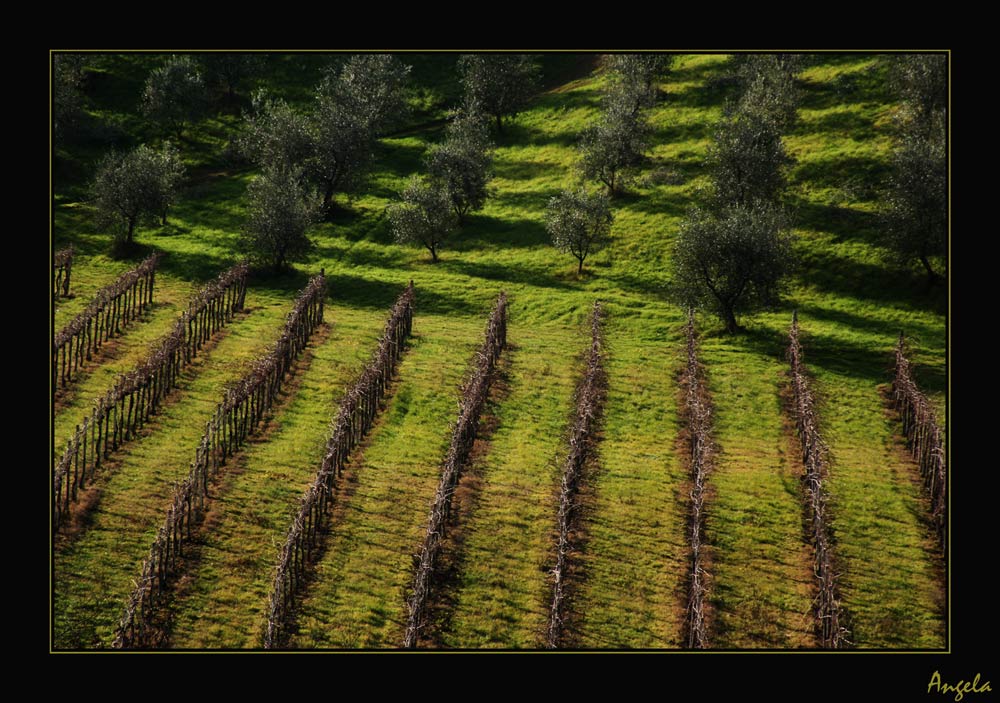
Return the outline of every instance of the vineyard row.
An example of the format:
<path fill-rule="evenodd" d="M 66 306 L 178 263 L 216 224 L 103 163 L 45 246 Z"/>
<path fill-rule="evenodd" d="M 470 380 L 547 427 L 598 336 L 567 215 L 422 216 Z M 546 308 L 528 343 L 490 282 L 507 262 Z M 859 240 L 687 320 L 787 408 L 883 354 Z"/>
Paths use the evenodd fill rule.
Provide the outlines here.
<path fill-rule="evenodd" d="M 65 297 L 69 295 L 70 279 L 72 264 L 75 254 L 75 249 L 71 246 L 55 253 L 53 260 L 53 297 L 57 298 L 61 296 Z"/>
<path fill-rule="evenodd" d="M 150 256 L 138 265 L 98 292 L 87 308 L 56 334 L 53 343 L 52 372 L 52 385 L 54 393 L 57 385 L 64 388 L 72 381 L 73 376 L 111 336 L 120 334 L 123 328 L 140 315 L 153 301 L 153 294 L 155 273 L 160 257 L 158 253 Z M 68 287 L 68 268 L 66 282 Z"/>
<path fill-rule="evenodd" d="M 576 414 L 570 437 L 570 452 L 565 463 L 561 482 L 558 515 L 558 536 L 555 566 L 552 570 L 553 580 L 553 591 L 547 631 L 547 648 L 554 649 L 560 646 L 564 633 L 564 605 L 566 593 L 566 579 L 569 553 L 573 548 L 570 534 L 572 530 L 575 516 L 576 500 L 584 467 L 590 455 L 594 432 L 601 415 L 606 393 L 606 375 L 603 367 L 601 326 L 602 310 L 600 303 L 595 301 L 591 315 L 591 342 L 587 360 L 586 373 L 576 395 Z"/>
<path fill-rule="evenodd" d="M 814 570 L 818 581 L 817 616 L 820 643 L 823 648 L 841 649 L 848 645 L 848 634 L 840 601 L 828 520 L 827 497 L 822 481 L 827 472 L 826 463 L 827 448 L 820 435 L 814 401 L 802 357 L 797 314 L 793 312 L 793 319 L 789 335 L 788 357 L 791 367 L 793 398 L 793 413 L 801 445 L 805 476 L 807 509 L 814 552 Z"/>
<path fill-rule="evenodd" d="M 451 443 L 443 463 L 439 485 L 436 491 L 424 540 L 416 564 L 410 595 L 407 601 L 408 616 L 402 647 L 410 649 L 416 646 L 420 631 L 423 627 L 435 563 L 445 536 L 451 509 L 451 499 L 473 448 L 480 417 L 488 395 L 494 367 L 506 345 L 508 303 L 506 293 L 502 291 L 494 304 L 486 329 L 484 342 L 476 355 L 472 374 L 463 387 L 458 419 L 453 428 Z"/>
<path fill-rule="evenodd" d="M 895 368 L 892 390 L 893 403 L 901 418 L 904 432 L 913 456 L 917 460 L 924 487 L 929 496 L 931 505 L 931 518 L 936 530 L 941 548 L 945 549 L 946 541 L 947 513 L 947 479 L 945 453 L 941 433 L 933 409 L 913 379 L 911 364 L 906 356 L 904 338 L 901 333 L 895 352 Z"/>
<path fill-rule="evenodd" d="M 280 552 L 267 607 L 267 623 L 263 638 L 263 648 L 273 649 L 281 646 L 286 620 L 308 569 L 318 555 L 323 531 L 333 502 L 335 485 L 349 456 L 372 427 L 382 399 L 388 388 L 412 327 L 414 304 L 414 289 L 412 281 L 392 307 L 377 349 L 359 377 L 346 393 L 332 427 L 319 471 L 303 497 Z"/>
<path fill-rule="evenodd" d="M 705 582 L 706 574 L 703 550 L 703 534 L 705 525 L 704 502 L 707 475 L 711 468 L 713 446 L 710 438 L 712 412 L 711 401 L 703 382 L 701 368 L 698 364 L 693 311 L 689 311 L 688 322 L 686 326 L 686 363 L 682 383 L 686 389 L 684 405 L 690 450 L 690 470 L 692 482 L 690 497 L 690 565 L 685 630 L 686 647 L 693 649 L 703 649 L 707 647 L 707 634 L 705 604 L 707 590 Z"/>
<path fill-rule="evenodd" d="M 167 590 L 170 576 L 175 572 L 184 547 L 205 516 L 209 482 L 226 460 L 242 447 L 249 436 L 255 433 L 264 416 L 277 399 L 284 378 L 322 320 L 326 290 L 325 278 L 322 273 L 311 280 L 297 298 L 280 337 L 271 350 L 256 361 L 249 372 L 228 390 L 207 425 L 186 479 L 176 489 L 165 519 L 142 566 L 140 575 L 116 630 L 113 645 L 116 649 L 155 646 L 160 633 L 152 623 Z"/>
<path fill-rule="evenodd" d="M 234 314 L 243 308 L 246 290 L 247 264 L 240 263 L 226 271 L 196 294 L 177 321 L 172 331 L 130 372 L 120 375 L 112 386 L 96 403 L 90 415 L 76 429 L 55 469 L 53 488 L 53 520 L 55 530 L 69 517 L 72 504 L 106 459 L 124 443 L 134 437 L 174 387 L 180 372 L 212 335 L 231 320 Z"/>

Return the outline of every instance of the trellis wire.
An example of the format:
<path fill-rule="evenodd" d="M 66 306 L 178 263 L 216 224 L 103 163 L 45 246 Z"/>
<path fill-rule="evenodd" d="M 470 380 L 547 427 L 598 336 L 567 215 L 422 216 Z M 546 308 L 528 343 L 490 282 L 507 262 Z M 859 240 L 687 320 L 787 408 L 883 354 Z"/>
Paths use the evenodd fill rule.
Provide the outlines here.
<path fill-rule="evenodd" d="M 707 476 L 711 468 L 713 445 L 710 437 L 712 412 L 711 401 L 702 381 L 702 373 L 698 362 L 693 310 L 689 310 L 686 328 L 686 362 L 682 384 L 686 387 L 684 409 L 689 434 L 692 487 L 690 495 L 690 565 L 685 630 L 686 647 L 693 649 L 702 649 L 708 646 L 705 606 L 707 590 L 705 582 L 706 573 L 703 553 L 704 499 Z"/>
<path fill-rule="evenodd" d="M 155 270 L 162 255 L 155 253 L 148 257 L 135 268 L 123 274 L 111 284 L 101 289 L 85 309 L 56 334 L 53 341 L 52 374 L 52 387 L 54 393 L 57 387 L 64 388 L 72 381 L 75 373 L 100 350 L 102 344 L 113 336 L 121 333 L 124 327 L 139 316 L 153 301 Z M 65 284 L 68 289 L 68 270 Z"/>
<path fill-rule="evenodd" d="M 893 405 L 899 414 L 911 453 L 918 463 L 923 485 L 930 499 L 931 518 L 942 550 L 946 550 L 947 508 L 947 469 L 941 430 L 937 423 L 935 413 L 926 397 L 920 390 L 912 376 L 912 366 L 906 355 L 905 337 L 901 331 L 895 351 L 892 390 Z"/>
<path fill-rule="evenodd" d="M 789 335 L 788 358 L 791 366 L 793 397 L 793 412 L 802 449 L 802 459 L 805 469 L 807 510 L 815 554 L 814 569 L 818 586 L 816 613 L 821 646 L 830 649 L 842 649 L 849 645 L 847 628 L 843 624 L 844 616 L 839 597 L 827 511 L 827 496 L 821 481 L 827 472 L 826 461 L 827 448 L 819 433 L 814 401 L 802 359 L 797 312 L 793 312 L 793 318 Z"/>
<path fill-rule="evenodd" d="M 56 299 L 61 296 L 65 297 L 69 295 L 71 268 L 75 253 L 75 247 L 71 246 L 55 253 L 53 260 L 53 295 Z"/>

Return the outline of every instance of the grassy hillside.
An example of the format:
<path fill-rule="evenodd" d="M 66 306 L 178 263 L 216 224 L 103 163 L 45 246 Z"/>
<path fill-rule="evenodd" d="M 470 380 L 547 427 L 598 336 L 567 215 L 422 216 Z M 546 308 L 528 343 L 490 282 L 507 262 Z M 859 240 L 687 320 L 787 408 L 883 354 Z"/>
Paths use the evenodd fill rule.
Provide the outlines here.
<path fill-rule="evenodd" d="M 680 428 L 676 374 L 683 361 L 682 314 L 668 299 L 671 250 L 678 224 L 708 182 L 704 156 L 727 94 L 724 55 L 681 55 L 649 120 L 654 129 L 652 161 L 630 192 L 614 202 L 613 243 L 576 276 L 576 261 L 552 249 L 542 224 L 546 200 L 575 182 L 576 135 L 597 116 L 602 78 L 591 57 L 545 56 L 546 89 L 498 140 L 491 198 L 431 264 L 427 251 L 394 244 L 384 212 L 441 133 L 440 119 L 458 95 L 453 56 L 413 55 L 412 115 L 400 131 L 384 139 L 369 185 L 330 221 L 311 230 L 316 252 L 283 278 L 254 277 L 247 312 L 183 377 L 181 392 L 125 455 L 105 486 L 89 528 L 54 553 L 55 647 L 104 647 L 150 540 L 162 517 L 173 479 L 185 473 L 206 418 L 239 367 L 274 337 L 295 293 L 322 266 L 329 279 L 328 335 L 315 341 L 298 389 L 276 413 L 266 442 L 255 442 L 225 477 L 226 494 L 174 601 L 171 647 L 254 647 L 285 520 L 315 470 L 339 393 L 366 356 L 397 293 L 412 278 L 418 291 L 414 336 L 383 414 L 352 466 L 319 566 L 299 610 L 294 647 L 396 647 L 405 621 L 404 597 L 456 411 L 457 389 L 498 290 L 510 293 L 510 339 L 503 392 L 490 406 L 496 425 L 475 464 L 476 496 L 463 529 L 463 552 L 436 633 L 440 646 L 531 648 L 543 644 L 559 477 L 590 305 L 598 297 L 607 307 L 609 392 L 598 460 L 588 491 L 575 635 L 583 647 L 679 647 L 684 601 L 686 474 L 676 447 Z M 809 620 L 811 576 L 794 443 L 782 404 L 785 341 L 792 310 L 797 308 L 833 465 L 828 483 L 843 594 L 857 646 L 873 649 L 945 646 L 942 562 L 922 518 L 923 497 L 879 390 L 888 382 L 891 351 L 900 329 L 911 335 L 920 382 L 945 416 L 945 292 L 926 289 L 917 273 L 889 268 L 878 243 L 879 182 L 888 167 L 894 106 L 872 56 L 821 55 L 802 72 L 800 122 L 784 141 L 793 158 L 787 200 L 795 216 L 797 267 L 781 308 L 745 321 L 748 332 L 729 338 L 715 319 L 699 315 L 703 361 L 715 403 L 718 458 L 707 505 L 715 647 L 815 647 Z M 141 249 L 163 251 L 157 305 L 116 344 L 106 363 L 90 367 L 55 416 L 56 451 L 99 394 L 170 324 L 192 291 L 241 255 L 236 246 L 250 171 L 222 154 L 241 118 L 231 105 L 194 126 L 181 148 L 191 177 L 166 226 L 139 230 Z M 109 258 L 110 236 L 95 229 L 84 188 L 95 161 L 111 143 L 125 146 L 156 137 L 135 110 L 145 74 L 161 57 L 135 54 L 94 60 L 86 85 L 91 134 L 56 150 L 53 248 L 75 244 L 74 298 L 56 305 L 55 325 L 64 324 L 94 291 L 133 264 Z M 270 56 L 268 72 L 254 83 L 304 104 L 327 56 Z"/>

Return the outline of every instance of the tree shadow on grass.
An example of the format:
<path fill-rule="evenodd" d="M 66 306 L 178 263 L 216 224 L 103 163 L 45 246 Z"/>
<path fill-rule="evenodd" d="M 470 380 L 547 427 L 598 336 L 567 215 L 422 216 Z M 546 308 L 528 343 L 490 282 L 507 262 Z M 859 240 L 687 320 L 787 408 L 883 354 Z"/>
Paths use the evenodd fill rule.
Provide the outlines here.
<path fill-rule="evenodd" d="M 853 240 L 862 241 L 875 246 L 880 246 L 880 229 L 882 225 L 881 217 L 878 213 L 859 209 L 848 206 L 823 204 L 797 199 L 789 204 L 797 227 L 833 234 L 837 241 Z"/>
<path fill-rule="evenodd" d="M 541 221 L 527 219 L 504 217 L 496 217 L 479 214 L 469 216 L 459 232 L 453 235 L 446 245 L 446 250 L 455 252 L 480 251 L 487 249 L 503 249 L 532 248 L 549 245 L 550 238 Z"/>
<path fill-rule="evenodd" d="M 654 198 L 649 194 L 631 189 L 618 194 L 612 201 L 613 208 L 626 208 L 630 211 L 644 213 L 652 215 L 667 215 L 673 217 L 681 217 L 685 215 L 696 199 L 680 191 L 675 190 L 668 193 L 656 193 Z"/>
<path fill-rule="evenodd" d="M 831 158 L 801 162 L 790 170 L 789 177 L 790 185 L 806 183 L 814 187 L 840 188 L 846 184 L 858 183 L 871 187 L 884 182 L 892 169 L 885 159 L 868 156 L 839 156 Z"/>
<path fill-rule="evenodd" d="M 618 287 L 626 291 L 644 296 L 650 297 L 659 302 L 673 303 L 668 283 L 661 282 L 644 277 L 634 275 L 627 272 L 629 268 L 625 267 L 624 272 L 617 270 L 604 274 L 603 277 L 612 282 Z"/>
<path fill-rule="evenodd" d="M 870 118 L 857 112 L 846 109 L 842 109 L 815 117 L 807 121 L 797 120 L 792 130 L 795 135 L 823 134 L 838 133 L 843 137 L 849 137 L 855 140 L 870 139 L 876 136 L 875 128 Z"/>
<path fill-rule="evenodd" d="M 464 261 L 456 259 L 452 260 L 441 260 L 439 265 L 446 271 L 463 274 L 470 277 L 509 283 L 518 283 L 531 286 L 564 290 L 580 290 L 577 286 L 570 285 L 565 282 L 551 276 L 551 267 L 534 267 L 508 264 Z"/>
<path fill-rule="evenodd" d="M 216 255 L 205 252 L 167 251 L 161 261 L 158 268 L 163 271 L 183 280 L 205 283 L 219 275 L 223 271 L 229 268 L 241 259 L 235 252 L 229 256 Z"/>
<path fill-rule="evenodd" d="M 320 260 L 333 260 L 343 264 L 379 268 L 401 268 L 408 259 L 401 250 L 381 247 L 357 246 L 350 246 L 350 240 L 325 239 L 316 246 L 316 257 Z"/>
<path fill-rule="evenodd" d="M 879 349 L 851 342 L 840 336 L 817 332 L 810 328 L 808 319 L 800 316 L 801 340 L 804 352 L 804 361 L 807 367 L 820 368 L 832 373 L 857 379 L 876 385 L 891 379 L 889 368 L 891 348 Z M 788 327 L 783 325 L 778 328 L 741 320 L 747 328 L 731 337 L 724 334 L 721 328 L 708 331 L 705 337 L 717 337 L 757 355 L 777 360 L 787 366 Z M 791 323 L 791 315 L 789 311 L 787 318 L 789 327 Z"/>
<path fill-rule="evenodd" d="M 885 337 L 887 350 L 892 348 L 900 331 L 904 331 L 908 336 L 913 335 L 920 339 L 932 340 L 943 336 L 944 330 L 931 325 L 913 320 L 902 322 L 890 320 L 881 320 L 834 309 L 820 307 L 816 305 L 798 305 L 797 309 L 801 318 L 818 320 L 834 323 L 866 334 Z"/>
<path fill-rule="evenodd" d="M 554 130 L 537 128 L 531 125 L 516 122 L 505 125 L 503 135 L 492 135 L 498 148 L 515 147 L 541 147 L 553 145 L 569 148 L 575 147 L 579 141 L 579 131 L 575 129 Z M 555 122 L 559 120 L 559 115 L 554 115 L 549 122 Z"/>
<path fill-rule="evenodd" d="M 387 281 L 367 278 L 331 271 L 327 276 L 328 295 L 330 300 L 339 305 L 356 308 L 380 310 L 387 310 L 399 296 L 407 282 L 403 281 Z M 416 310 L 421 313 L 481 316 L 489 310 L 463 298 L 423 285 L 419 273 L 413 276 L 416 296 L 415 301 Z"/>
<path fill-rule="evenodd" d="M 404 143 L 397 141 L 381 141 L 378 147 L 377 166 L 380 173 L 385 173 L 399 177 L 407 177 L 413 174 L 423 171 L 423 158 L 429 144 L 425 143 L 418 144 Z"/>
<path fill-rule="evenodd" d="M 568 177 L 564 181 L 545 187 L 540 185 L 529 190 L 523 191 L 511 191 L 500 193 L 492 201 L 498 209 L 512 208 L 537 213 L 540 218 L 544 211 L 550 198 L 558 195 L 563 188 L 576 184 Z M 508 222 L 512 220 L 508 215 L 501 218 L 492 218 L 498 222 Z"/>
<path fill-rule="evenodd" d="M 669 105 L 675 105 L 690 108 L 702 108 L 722 106 L 730 95 L 734 94 L 733 86 L 728 85 L 724 80 L 704 80 L 701 84 L 669 89 L 665 102 Z M 721 67 L 713 67 L 715 71 L 719 71 Z M 675 76 L 671 77 L 676 80 Z"/>
<path fill-rule="evenodd" d="M 803 109 L 819 110 L 865 103 L 888 103 L 893 101 L 884 69 L 877 65 L 860 70 L 841 74 L 832 79 L 821 82 L 799 81 L 801 96 L 799 107 Z M 870 59 L 875 55 L 869 54 L 825 54 L 813 65 L 823 67 L 846 66 Z"/>
<path fill-rule="evenodd" d="M 653 134 L 653 144 L 674 144 L 707 140 L 712 137 L 715 129 L 715 124 L 703 121 L 680 124 L 668 123 L 656 129 Z"/>
<path fill-rule="evenodd" d="M 800 258 L 796 275 L 803 285 L 848 298 L 864 299 L 878 303 L 889 303 L 942 314 L 947 313 L 947 293 L 941 286 L 928 288 L 925 278 L 915 274 L 910 270 L 895 270 L 885 266 L 857 261 L 817 247 L 807 249 L 799 248 L 798 253 Z"/>
<path fill-rule="evenodd" d="M 494 173 L 496 177 L 511 180 L 531 180 L 542 176 L 562 173 L 565 169 L 558 165 L 522 159 L 516 161 L 504 160 L 495 164 Z"/>

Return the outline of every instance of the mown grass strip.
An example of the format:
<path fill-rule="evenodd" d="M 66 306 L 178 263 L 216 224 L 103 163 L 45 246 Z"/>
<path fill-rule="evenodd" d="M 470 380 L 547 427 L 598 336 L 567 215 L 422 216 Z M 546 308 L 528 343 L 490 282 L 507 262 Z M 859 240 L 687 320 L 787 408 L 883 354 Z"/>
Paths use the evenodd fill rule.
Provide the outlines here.
<path fill-rule="evenodd" d="M 277 342 L 264 354 L 253 362 L 250 370 L 226 391 L 199 443 L 188 476 L 174 491 L 165 520 L 153 541 L 135 587 L 127 602 L 113 641 L 114 648 L 127 648 L 157 646 L 164 640 L 164 628 L 161 624 L 163 603 L 170 598 L 174 577 L 185 569 L 184 551 L 201 528 L 213 495 L 208 482 L 217 482 L 221 468 L 229 458 L 239 453 L 249 437 L 257 433 L 265 417 L 279 402 L 281 392 L 298 359 L 323 321 L 326 286 L 325 277 L 322 272 L 310 280 L 296 298 Z"/>
<path fill-rule="evenodd" d="M 566 350 L 579 342 L 574 330 L 560 326 L 520 325 L 515 315 L 511 321 L 506 366 L 502 364 L 499 384 L 506 386 L 502 402 L 488 409 L 496 421 L 487 452 L 475 462 L 481 482 L 473 509 L 463 527 L 463 554 L 451 593 L 450 611 L 446 623 L 438 624 L 437 638 L 443 648 L 536 648 L 543 641 L 550 588 L 545 577 L 551 553 L 551 535 L 555 517 L 552 488 L 557 485 L 563 456 L 566 418 L 570 415 L 577 367 Z"/>
<path fill-rule="evenodd" d="M 426 615 L 437 559 L 443 547 L 451 523 L 453 497 L 459 481 L 468 464 L 479 428 L 479 421 L 486 402 L 494 375 L 494 369 L 507 342 L 507 315 L 508 303 L 506 294 L 502 291 L 494 305 L 488 320 L 483 344 L 473 358 L 471 375 L 463 385 L 458 418 L 453 426 L 450 446 L 442 465 L 441 476 L 431 509 L 423 543 L 414 568 L 414 577 L 407 602 L 408 618 L 402 646 L 409 649 L 414 648 L 426 623 Z"/>
<path fill-rule="evenodd" d="M 54 393 L 60 388 L 65 389 L 73 380 L 73 375 L 95 356 L 98 356 L 103 343 L 120 334 L 153 303 L 155 274 L 161 254 L 155 253 L 99 291 L 83 311 L 55 334 L 52 358 L 52 388 Z"/>
<path fill-rule="evenodd" d="M 682 425 L 677 399 L 678 358 L 680 319 L 677 309 L 662 305 L 650 305 L 639 313 L 621 306 L 612 307 L 606 329 L 608 387 L 603 432 L 599 447 L 599 467 L 592 479 L 594 495 L 586 510 L 587 548 L 581 559 L 586 577 L 576 600 L 580 618 L 574 631 L 579 646 L 589 648 L 676 648 L 683 645 L 684 585 L 687 570 L 686 513 L 688 480 L 677 444 Z"/>
<path fill-rule="evenodd" d="M 63 649 L 93 648 L 110 645 L 114 627 L 121 613 L 121 606 L 133 586 L 133 580 L 163 515 L 162 510 L 177 483 L 187 474 L 192 447 L 196 445 L 214 411 L 222 389 L 245 373 L 245 366 L 265 349 L 266 340 L 274 339 L 283 324 L 288 302 L 278 298 L 265 298 L 250 291 L 245 306 L 250 315 L 233 326 L 214 349 L 195 360 L 180 376 L 178 401 L 165 406 L 158 419 L 158 431 L 142 437 L 131 444 L 102 488 L 100 502 L 88 516 L 83 534 L 54 552 L 54 646 Z"/>
<path fill-rule="evenodd" d="M 171 393 L 183 368 L 195 358 L 199 350 L 224 328 L 244 306 L 248 268 L 244 262 L 222 272 L 215 281 L 204 287 L 190 302 L 171 330 L 132 371 L 117 378 L 115 384 L 100 399 L 91 413 L 77 429 L 55 469 L 53 492 L 53 522 L 55 529 L 69 517 L 71 506 L 77 501 L 78 495 L 100 467 L 102 459 L 106 460 L 137 434 L 160 408 Z M 152 269 L 147 275 L 152 280 Z"/>
<path fill-rule="evenodd" d="M 406 619 L 405 591 L 412 577 L 414 555 L 418 552 L 426 527 L 427 510 L 440 477 L 440 461 L 449 443 L 447 429 L 454 418 L 459 386 L 467 369 L 466 362 L 482 335 L 482 318 L 421 314 L 419 307 L 414 319 L 411 347 L 399 366 L 397 388 L 368 440 L 345 469 L 342 500 L 338 502 L 326 540 L 326 551 L 316 566 L 314 579 L 304 593 L 291 629 L 290 648 L 396 648 L 402 640 Z"/>
<path fill-rule="evenodd" d="M 706 508 L 705 535 L 714 569 L 710 601 L 715 614 L 714 630 L 709 633 L 715 648 L 736 649 L 768 648 L 791 649 L 816 646 L 812 618 L 813 576 L 809 554 L 804 544 L 800 484 L 802 472 L 793 438 L 783 419 L 780 394 L 785 365 L 780 360 L 780 338 L 749 336 L 724 337 L 719 330 L 707 330 L 702 340 L 701 359 L 712 371 L 707 384 L 715 403 L 715 437 L 718 449 L 712 483 L 712 496 Z"/>
<path fill-rule="evenodd" d="M 326 316 L 330 331 L 325 341 L 311 349 L 312 358 L 289 405 L 271 422 L 272 427 L 250 443 L 227 476 L 224 494 L 216 503 L 213 528 L 203 534 L 197 563 L 188 580 L 180 583 L 174 603 L 168 646 L 178 649 L 213 648 L 254 648 L 260 646 L 273 574 L 275 556 L 304 491 L 316 475 L 316 457 L 322 455 L 329 432 L 331 413 L 360 369 L 369 359 L 372 345 L 376 343 L 383 319 L 374 312 L 328 304 Z"/>
<path fill-rule="evenodd" d="M 332 431 L 323 452 L 319 471 L 303 496 L 298 511 L 292 520 L 278 557 L 267 608 L 267 622 L 262 640 L 265 649 L 273 649 L 282 645 L 289 613 L 293 609 L 296 596 L 306 580 L 313 564 L 321 552 L 322 542 L 320 535 L 326 528 L 338 481 L 353 450 L 368 434 L 379 414 L 384 396 L 392 384 L 396 366 L 404 351 L 406 341 L 412 329 L 414 302 L 414 288 L 412 280 L 393 306 L 371 359 L 348 390 L 332 422 Z"/>
<path fill-rule="evenodd" d="M 594 446 L 598 439 L 598 431 L 603 415 L 603 404 L 606 397 L 607 384 L 601 328 L 603 313 L 600 302 L 594 301 L 590 320 L 591 342 L 585 361 L 585 372 L 576 393 L 576 411 L 569 440 L 570 452 L 565 462 L 561 481 L 557 519 L 558 532 L 555 564 L 552 571 L 553 587 L 545 645 L 552 650 L 566 645 L 567 596 L 577 585 L 570 582 L 572 553 L 583 547 L 577 533 L 583 521 L 577 506 L 577 496 L 585 479 L 584 470 L 588 463 L 594 461 Z"/>

